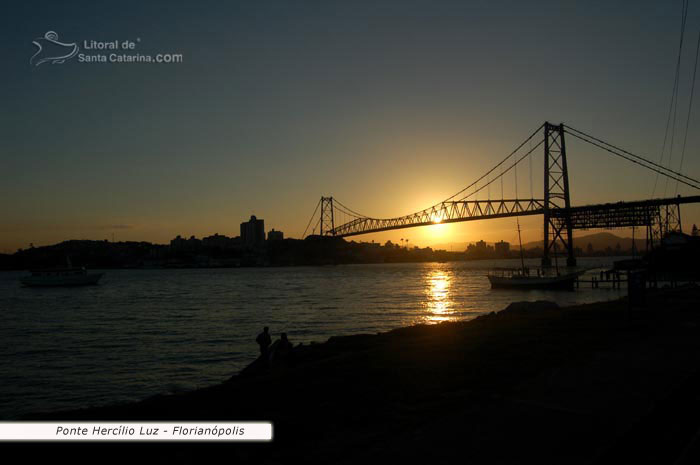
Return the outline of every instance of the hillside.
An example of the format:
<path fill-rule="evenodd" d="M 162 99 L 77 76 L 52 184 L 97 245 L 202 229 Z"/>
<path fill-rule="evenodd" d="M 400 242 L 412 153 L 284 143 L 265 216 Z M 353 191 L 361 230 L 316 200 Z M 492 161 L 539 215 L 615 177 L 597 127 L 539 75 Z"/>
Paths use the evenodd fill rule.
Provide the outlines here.
<path fill-rule="evenodd" d="M 595 251 L 605 250 L 608 246 L 615 250 L 616 245 L 619 243 L 622 250 L 629 250 L 632 246 L 632 237 L 621 237 L 608 232 L 595 233 L 580 236 L 574 235 L 574 243 L 576 247 L 580 247 L 585 250 L 589 242 Z M 433 249 L 438 250 L 442 249 L 449 251 L 465 251 L 468 245 L 475 242 L 463 242 L 443 243 L 432 246 Z M 542 240 L 523 243 L 523 248 L 526 250 L 542 247 Z M 645 250 L 645 238 L 634 237 L 638 250 Z M 517 249 L 518 244 L 511 242 L 511 248 Z M 487 242 L 488 245 L 493 246 L 494 242 Z"/>
<path fill-rule="evenodd" d="M 574 243 L 576 247 L 580 247 L 585 250 L 590 242 L 594 250 L 604 250 L 608 247 L 615 249 L 616 245 L 619 243 L 622 250 L 628 250 L 632 248 L 633 239 L 630 237 L 620 237 L 608 232 L 601 232 L 578 237 L 574 234 Z M 542 247 L 542 241 L 534 241 L 523 244 L 523 249 L 529 249 Z M 635 237 L 634 241 L 638 250 L 644 250 L 646 242 L 645 238 L 641 238 Z"/>

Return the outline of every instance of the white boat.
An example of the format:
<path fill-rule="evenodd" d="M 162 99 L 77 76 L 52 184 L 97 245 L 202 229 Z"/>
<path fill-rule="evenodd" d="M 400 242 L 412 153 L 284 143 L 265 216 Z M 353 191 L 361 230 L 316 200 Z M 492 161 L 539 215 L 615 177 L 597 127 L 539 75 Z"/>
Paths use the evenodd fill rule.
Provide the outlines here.
<path fill-rule="evenodd" d="M 33 287 L 72 286 L 93 285 L 98 283 L 104 273 L 90 273 L 83 267 L 78 268 L 65 268 L 53 269 L 31 270 L 31 275 L 19 279 L 24 286 Z"/>
<path fill-rule="evenodd" d="M 548 271 L 537 269 L 537 274 L 531 274 L 529 268 L 525 267 L 519 222 L 517 221 L 518 236 L 520 247 L 520 251 L 521 267 L 517 269 L 501 268 L 492 270 L 487 276 L 492 288 L 537 289 L 556 289 L 573 290 L 576 278 L 585 271 L 578 271 L 564 274 L 560 274 L 557 265 L 556 274 L 548 274 Z M 555 250 L 555 264 L 556 262 L 556 248 Z"/>

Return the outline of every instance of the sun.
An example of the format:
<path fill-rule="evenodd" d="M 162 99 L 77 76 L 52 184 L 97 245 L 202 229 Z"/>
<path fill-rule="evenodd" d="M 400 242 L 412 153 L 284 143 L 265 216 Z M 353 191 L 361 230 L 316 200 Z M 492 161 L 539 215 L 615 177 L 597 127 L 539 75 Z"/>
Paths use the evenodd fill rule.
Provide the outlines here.
<path fill-rule="evenodd" d="M 439 220 L 435 220 L 433 224 L 428 227 L 431 238 L 436 239 L 444 239 L 448 232 L 448 223 L 442 223 L 442 219 Z"/>

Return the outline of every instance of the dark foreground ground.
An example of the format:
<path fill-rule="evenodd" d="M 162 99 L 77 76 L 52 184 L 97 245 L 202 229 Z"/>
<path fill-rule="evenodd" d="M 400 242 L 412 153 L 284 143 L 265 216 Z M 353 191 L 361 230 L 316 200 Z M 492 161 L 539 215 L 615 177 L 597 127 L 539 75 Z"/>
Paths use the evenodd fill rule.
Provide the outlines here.
<path fill-rule="evenodd" d="M 700 464 L 700 288 L 664 290 L 647 298 L 646 307 L 629 311 L 626 301 L 593 304 L 561 309 L 552 304 L 514 304 L 500 313 L 485 315 L 471 322 L 402 328 L 383 334 L 332 338 L 327 343 L 297 348 L 295 365 L 278 367 L 262 374 L 250 369 L 225 384 L 190 393 L 154 398 L 135 404 L 39 416 L 32 419 L 71 420 L 269 420 L 274 422 L 274 443 L 140 444 L 44 444 L 2 445 L 7 454 L 13 449 L 26 454 L 41 454 L 54 462 L 64 455 L 72 462 L 112 462 L 205 463 L 222 460 L 228 463 L 351 464 L 363 463 L 574 464 L 592 463 L 637 464 Z"/>

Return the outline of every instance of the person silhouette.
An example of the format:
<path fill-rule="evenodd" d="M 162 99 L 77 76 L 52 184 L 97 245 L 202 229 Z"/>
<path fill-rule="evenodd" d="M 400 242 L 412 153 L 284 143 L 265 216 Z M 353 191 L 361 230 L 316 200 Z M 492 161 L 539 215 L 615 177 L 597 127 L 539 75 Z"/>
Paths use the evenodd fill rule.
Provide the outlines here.
<path fill-rule="evenodd" d="M 269 348 L 272 341 L 269 332 L 269 327 L 265 326 L 263 332 L 259 334 L 256 338 L 256 342 L 258 343 L 260 350 L 260 356 L 265 362 L 268 357 Z"/>
<path fill-rule="evenodd" d="M 292 345 L 290 341 L 289 341 L 286 333 L 281 333 L 280 349 L 283 353 L 287 353 L 292 350 Z"/>
<path fill-rule="evenodd" d="M 281 333 L 280 340 L 276 341 L 273 345 L 273 349 L 271 355 L 271 357 L 275 363 L 284 364 L 290 364 L 293 360 L 293 346 L 289 340 L 286 333 Z"/>

